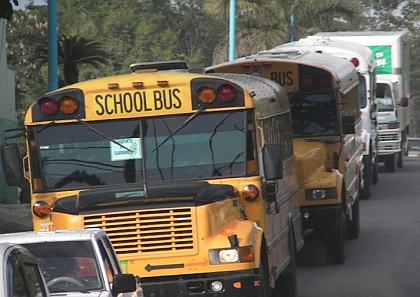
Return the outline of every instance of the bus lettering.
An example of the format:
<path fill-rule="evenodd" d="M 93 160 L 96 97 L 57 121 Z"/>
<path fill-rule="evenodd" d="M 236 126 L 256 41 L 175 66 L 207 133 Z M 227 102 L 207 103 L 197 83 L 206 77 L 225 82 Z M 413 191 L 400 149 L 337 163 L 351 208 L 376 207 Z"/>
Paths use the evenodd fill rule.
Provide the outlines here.
<path fill-rule="evenodd" d="M 97 115 L 104 115 L 121 114 L 126 113 L 148 111 L 177 108 L 181 108 L 180 89 L 169 89 L 167 90 L 157 90 L 153 91 L 153 107 L 148 105 L 152 101 L 148 100 L 146 91 L 128 92 L 117 94 L 96 95 L 95 100 L 97 107 L 95 111 Z"/>
<path fill-rule="evenodd" d="M 294 82 L 293 81 L 293 72 L 291 71 L 287 71 L 283 72 L 271 72 L 270 75 L 270 79 L 275 82 L 282 86 L 288 85 L 286 86 L 292 86 Z"/>
<path fill-rule="evenodd" d="M 154 96 L 155 108 L 155 110 L 168 109 L 177 108 L 177 109 L 181 107 L 181 101 L 178 95 L 181 91 L 179 89 L 175 89 L 171 90 L 171 89 L 167 92 L 163 91 L 159 91 L 157 90 L 153 92 Z"/>

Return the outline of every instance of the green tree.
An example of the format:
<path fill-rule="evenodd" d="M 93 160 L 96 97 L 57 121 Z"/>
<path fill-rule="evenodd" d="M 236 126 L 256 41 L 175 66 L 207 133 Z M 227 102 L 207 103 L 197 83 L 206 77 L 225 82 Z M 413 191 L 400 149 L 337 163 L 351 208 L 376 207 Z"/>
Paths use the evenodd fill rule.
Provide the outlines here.
<path fill-rule="evenodd" d="M 8 65 L 15 73 L 16 85 L 16 104 L 17 110 L 24 110 L 39 96 L 47 91 L 47 66 L 39 67 L 36 62 L 36 58 L 39 54 L 38 50 L 40 46 L 47 44 L 47 10 L 45 6 L 36 6 L 27 11 L 16 10 L 13 17 L 6 25 L 7 34 L 6 39 L 6 49 Z"/>
<path fill-rule="evenodd" d="M 360 29 L 365 18 L 360 17 L 367 8 L 358 0 L 281 0 L 273 1 L 255 0 L 253 1 L 237 1 L 236 32 L 236 57 L 257 53 L 257 52 L 289 41 L 291 30 L 297 30 L 297 39 L 321 31 L 330 31 Z M 226 18 L 229 11 L 229 0 L 207 0 L 206 11 L 212 14 L 219 19 Z M 219 63 L 227 60 L 228 39 L 226 38 L 216 46 L 213 63 Z M 296 21 L 296 25 L 292 28 L 290 22 L 292 14 Z"/>
<path fill-rule="evenodd" d="M 17 0 L 0 0 L 0 19 L 5 19 L 10 20 L 13 14 L 13 9 L 12 5 L 10 1 L 12 1 L 16 6 L 19 5 Z"/>
<path fill-rule="evenodd" d="M 58 42 L 58 64 L 61 66 L 65 84 L 68 85 L 73 84 L 79 81 L 79 67 L 84 64 L 93 66 L 94 68 L 98 68 L 102 65 L 107 65 L 108 63 L 107 52 L 102 49 L 102 45 L 99 42 L 82 37 L 60 34 Z M 42 66 L 48 62 L 48 49 L 44 47 L 43 52 L 38 58 L 38 65 Z"/>

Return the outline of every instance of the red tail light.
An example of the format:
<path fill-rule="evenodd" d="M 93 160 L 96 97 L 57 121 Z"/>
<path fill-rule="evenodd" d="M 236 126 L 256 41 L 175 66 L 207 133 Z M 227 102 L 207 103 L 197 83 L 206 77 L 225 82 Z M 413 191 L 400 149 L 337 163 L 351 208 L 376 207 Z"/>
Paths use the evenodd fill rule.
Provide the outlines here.
<path fill-rule="evenodd" d="M 328 78 L 324 77 L 320 77 L 318 80 L 318 83 L 320 87 L 329 87 L 330 85 Z"/>
<path fill-rule="evenodd" d="M 234 89 L 231 85 L 225 84 L 221 86 L 220 86 L 218 90 L 218 96 L 222 102 L 229 102 L 233 100 L 235 98 L 236 94 L 235 90 Z"/>
<path fill-rule="evenodd" d="M 49 98 L 43 98 L 39 100 L 38 103 L 42 112 L 43 113 L 47 115 L 54 115 L 57 111 L 59 107 L 55 101 Z"/>
<path fill-rule="evenodd" d="M 302 81 L 302 87 L 306 89 L 308 89 L 314 86 L 314 82 L 312 78 L 313 77 L 305 76 Z"/>
<path fill-rule="evenodd" d="M 354 57 L 350 59 L 350 61 L 355 67 L 359 66 L 360 63 L 358 59 Z"/>

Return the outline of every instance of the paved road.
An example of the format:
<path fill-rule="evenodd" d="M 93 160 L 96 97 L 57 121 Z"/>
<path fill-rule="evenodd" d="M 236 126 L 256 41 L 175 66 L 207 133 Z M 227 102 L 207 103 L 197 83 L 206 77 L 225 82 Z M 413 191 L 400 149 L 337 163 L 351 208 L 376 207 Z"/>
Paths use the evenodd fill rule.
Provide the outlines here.
<path fill-rule="evenodd" d="M 0 204 L 0 233 L 9 233 L 25 231 L 31 230 L 33 229 L 32 218 L 31 219 L 30 204 Z"/>
<path fill-rule="evenodd" d="M 404 167 L 394 172 L 387 172 L 385 167 L 381 166 L 379 183 L 373 187 L 373 196 L 368 200 L 362 200 L 360 204 L 361 216 L 361 232 L 358 239 L 347 240 L 345 244 L 346 252 L 346 262 L 341 265 L 330 265 L 324 259 L 323 244 L 319 240 L 306 243 L 304 249 L 298 254 L 298 281 L 299 297 L 411 297 L 420 296 L 420 159 L 406 159 Z"/>

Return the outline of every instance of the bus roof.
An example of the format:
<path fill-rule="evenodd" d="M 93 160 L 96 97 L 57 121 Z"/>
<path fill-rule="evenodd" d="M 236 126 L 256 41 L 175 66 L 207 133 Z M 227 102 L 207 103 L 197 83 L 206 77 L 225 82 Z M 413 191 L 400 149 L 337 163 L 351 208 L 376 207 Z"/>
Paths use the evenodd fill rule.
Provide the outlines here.
<path fill-rule="evenodd" d="M 332 37 L 339 39 L 340 38 L 345 38 L 348 40 L 353 40 L 360 43 L 367 45 L 388 45 L 396 40 L 401 39 L 401 41 L 407 41 L 409 38 L 409 31 L 404 30 L 402 31 L 349 31 L 327 32 L 320 32 L 315 34 L 315 36 Z"/>
<path fill-rule="evenodd" d="M 360 70 L 373 71 L 376 67 L 376 62 L 372 50 L 366 46 L 363 45 L 356 42 L 345 40 L 337 40 L 321 36 L 309 36 L 309 37 L 301 39 L 297 41 L 283 44 L 271 49 L 274 51 L 295 51 L 302 50 L 315 53 L 322 53 L 344 58 L 350 61 L 355 58 L 359 61 L 359 65 L 355 67 Z"/>
<path fill-rule="evenodd" d="M 281 86 L 276 83 L 264 78 L 242 74 L 226 73 L 215 73 L 211 75 L 239 82 L 244 89 L 248 90 L 249 93 L 254 92 L 253 99 L 257 107 L 257 118 L 264 118 L 275 114 L 287 112 L 290 110 L 290 106 L 287 94 L 285 90 Z M 277 98 L 274 102 L 273 98 Z M 276 106 L 272 104 L 276 102 Z"/>
<path fill-rule="evenodd" d="M 228 62 L 212 66 L 206 68 L 206 72 L 218 72 L 218 69 L 223 67 L 225 71 L 231 66 L 235 66 L 249 63 L 272 64 L 279 62 L 283 65 L 282 68 L 286 67 L 286 64 L 299 64 L 326 70 L 326 71 L 330 72 L 341 89 L 347 89 L 358 80 L 357 72 L 355 66 L 350 62 L 342 58 L 322 54 L 299 50 L 287 52 L 271 49 L 273 50 L 262 51 L 257 54 L 241 58 Z"/>

